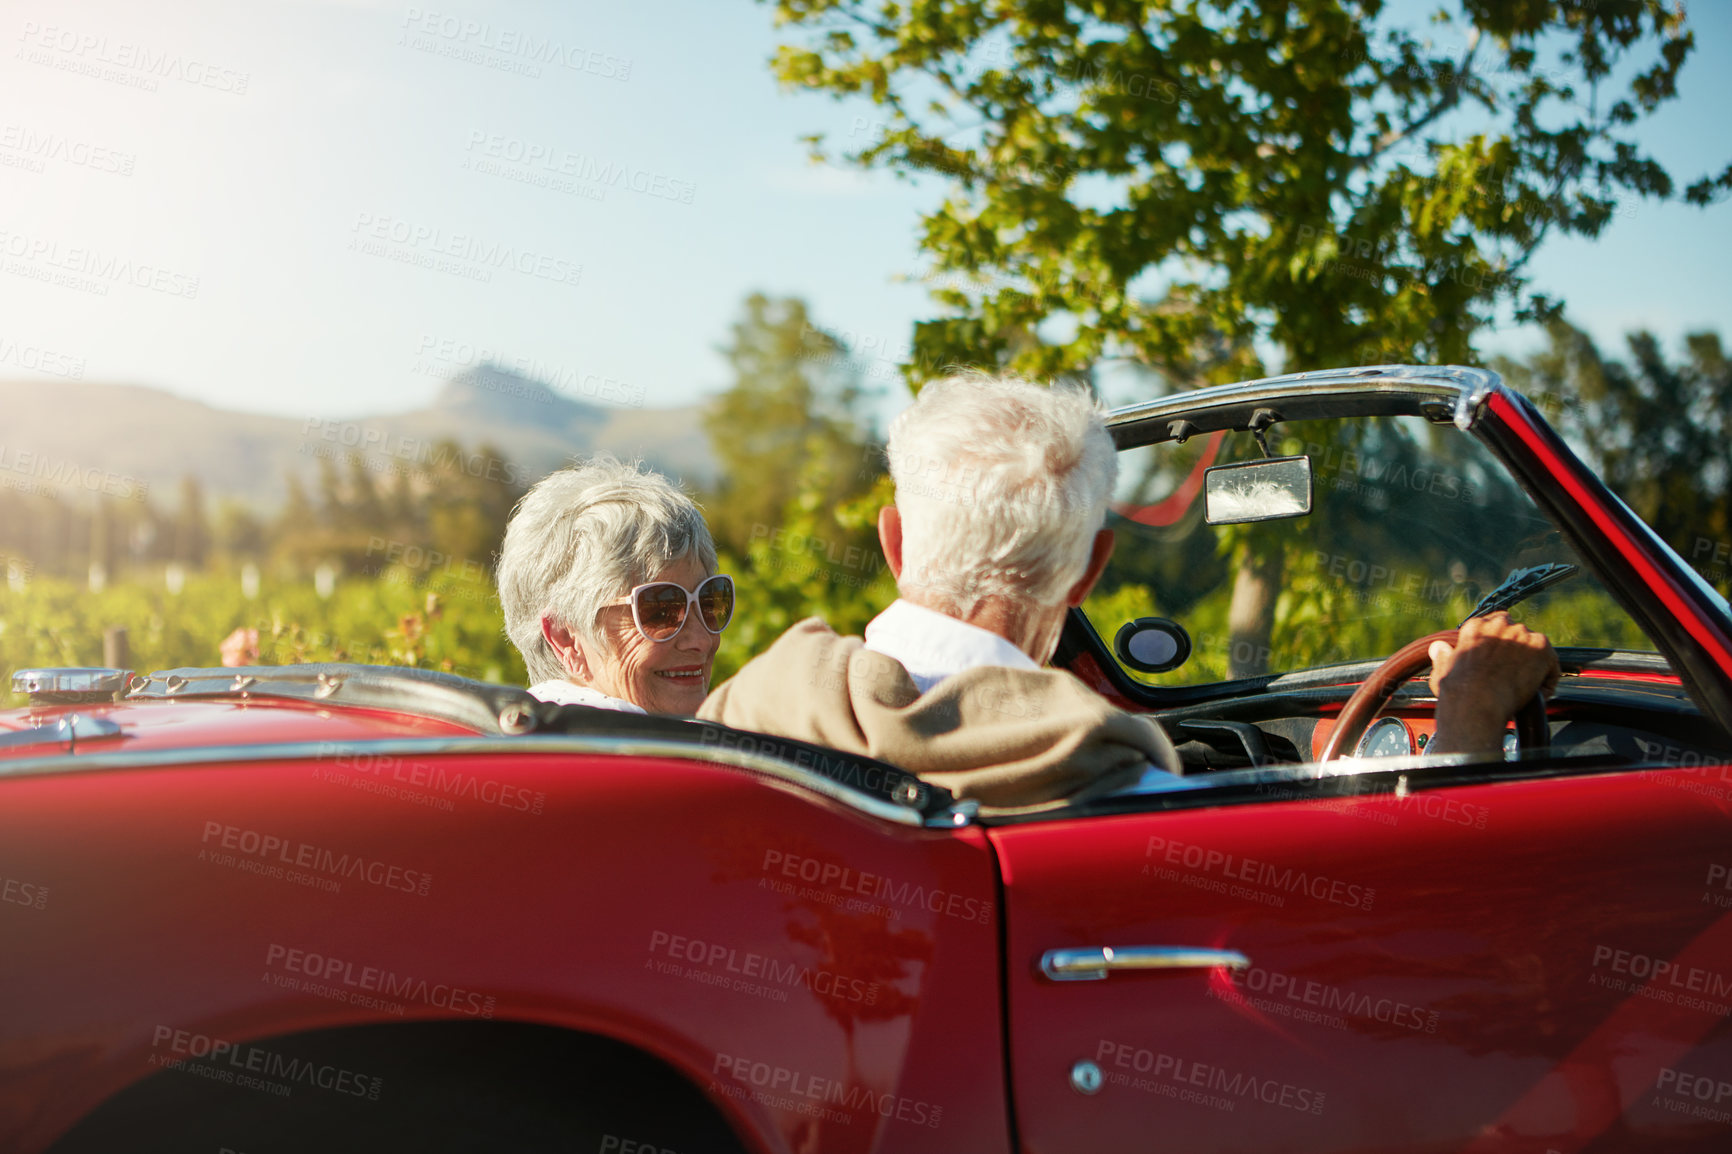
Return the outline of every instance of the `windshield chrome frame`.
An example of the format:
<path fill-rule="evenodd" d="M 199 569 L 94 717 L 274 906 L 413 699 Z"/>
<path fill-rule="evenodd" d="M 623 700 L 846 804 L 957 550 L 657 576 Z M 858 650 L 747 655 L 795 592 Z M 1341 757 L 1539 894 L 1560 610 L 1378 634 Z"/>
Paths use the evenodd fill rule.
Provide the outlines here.
<path fill-rule="evenodd" d="M 1322 415 L 1422 415 L 1427 406 L 1447 406 L 1436 411 L 1464 431 L 1472 430 L 1487 399 L 1494 393 L 1510 394 L 1498 374 L 1488 370 L 1456 366 L 1385 365 L 1297 373 L 1183 392 L 1114 409 L 1106 417 L 1120 450 L 1175 438 L 1167 428 L 1151 439 L 1138 435 L 1182 419 L 1192 423 L 1199 434 L 1227 428 L 1246 430 L 1250 423 L 1230 423 L 1234 415 L 1245 410 L 1301 402 L 1306 409 L 1321 407 L 1331 411 Z M 1282 420 L 1315 419 L 1309 415 L 1279 415 Z"/>
<path fill-rule="evenodd" d="M 1571 544 L 1583 563 L 1664 655 L 1697 706 L 1732 736 L 1732 616 L 1725 601 L 1581 462 L 1526 398 L 1508 388 L 1494 371 L 1461 366 L 1382 365 L 1302 372 L 1176 393 L 1110 411 L 1106 421 L 1119 451 L 1224 430 L 1247 431 L 1257 410 L 1268 410 L 1279 421 L 1410 415 L 1453 425 L 1479 440 Z"/>

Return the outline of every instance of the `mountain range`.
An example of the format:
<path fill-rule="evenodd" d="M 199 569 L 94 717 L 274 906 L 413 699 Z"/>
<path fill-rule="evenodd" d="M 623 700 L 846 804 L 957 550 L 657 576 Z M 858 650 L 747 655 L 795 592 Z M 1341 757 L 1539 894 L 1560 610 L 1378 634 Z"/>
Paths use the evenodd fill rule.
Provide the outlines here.
<path fill-rule="evenodd" d="M 107 473 L 147 485 L 158 504 L 172 500 L 184 475 L 199 479 L 208 497 L 237 499 L 263 512 L 276 509 L 284 499 L 289 474 L 311 483 L 321 455 L 342 458 L 352 448 L 369 457 L 406 456 L 405 445 L 428 445 L 449 437 L 470 452 L 489 444 L 511 468 L 508 475 L 535 480 L 578 456 L 605 449 L 622 458 L 642 457 L 651 467 L 696 487 L 712 479 L 715 467 L 701 423 L 703 404 L 661 409 L 634 407 L 630 395 L 604 405 L 574 399 L 541 381 L 494 365 L 479 365 L 447 379 L 430 406 L 410 411 L 349 418 L 295 418 L 229 411 L 151 387 L 82 381 L 0 380 L 0 459 L 34 453 L 36 463 L 27 471 L 42 479 Z"/>

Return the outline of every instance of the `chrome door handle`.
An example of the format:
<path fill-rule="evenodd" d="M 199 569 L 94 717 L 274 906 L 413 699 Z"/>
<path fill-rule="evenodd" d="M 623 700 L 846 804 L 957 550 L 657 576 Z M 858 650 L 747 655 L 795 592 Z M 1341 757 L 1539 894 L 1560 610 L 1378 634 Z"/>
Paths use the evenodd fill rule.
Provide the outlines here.
<path fill-rule="evenodd" d="M 1250 958 L 1236 951 L 1198 947 L 1132 946 L 1058 949 L 1046 951 L 1040 961 L 1041 972 L 1052 981 L 1102 980 L 1117 971 L 1227 967 L 1239 970 L 1250 966 Z"/>

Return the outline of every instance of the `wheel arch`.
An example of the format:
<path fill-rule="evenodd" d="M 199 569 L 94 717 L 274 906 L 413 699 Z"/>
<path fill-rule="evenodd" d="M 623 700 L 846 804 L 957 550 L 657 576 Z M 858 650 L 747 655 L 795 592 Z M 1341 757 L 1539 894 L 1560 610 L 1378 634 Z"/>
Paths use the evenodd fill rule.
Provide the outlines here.
<path fill-rule="evenodd" d="M 240 1154 L 291 1150 L 368 1151 L 401 1148 L 435 1151 L 484 1149 L 727 1152 L 768 1149 L 744 1115 L 720 1104 L 704 1091 L 691 1066 L 609 1034 L 529 1020 L 440 1020 L 355 1024 L 292 1031 L 255 1038 L 224 1053 L 153 1071 L 105 1098 L 49 1148 L 55 1154 L 84 1154 L 123 1148 L 136 1151 L 233 1150 Z"/>

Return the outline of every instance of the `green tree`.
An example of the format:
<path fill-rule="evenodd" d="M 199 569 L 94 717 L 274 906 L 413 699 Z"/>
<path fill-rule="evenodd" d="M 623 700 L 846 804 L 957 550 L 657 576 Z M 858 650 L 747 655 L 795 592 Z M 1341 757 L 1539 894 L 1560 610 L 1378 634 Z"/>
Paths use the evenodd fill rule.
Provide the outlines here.
<path fill-rule="evenodd" d="M 908 376 L 915 385 L 936 365 L 1007 367 L 1045 379 L 1128 358 L 1187 386 L 1263 373 L 1263 350 L 1291 369 L 1393 361 L 1472 362 L 1472 336 L 1502 307 L 1524 320 L 1555 318 L 1562 305 L 1529 289 L 1523 268 L 1548 234 L 1598 235 L 1630 198 L 1674 196 L 1673 178 L 1636 143 L 1633 126 L 1676 94 L 1677 75 L 1694 44 L 1681 8 L 1646 0 L 1449 0 L 1423 29 L 1407 25 L 1378 0 L 774 0 L 777 19 L 794 32 L 773 63 L 784 85 L 872 102 L 881 123 L 843 157 L 860 166 L 943 176 L 949 195 L 922 218 L 921 246 L 952 283 L 934 293 L 945 314 L 916 325 Z M 1251 558 L 1249 534 L 1238 547 L 1234 638 L 1259 649 L 1267 640 L 1282 560 Z M 1732 185 L 1732 169 L 1690 185 L 1685 197 L 1701 205 Z"/>
<path fill-rule="evenodd" d="M 202 486 L 195 476 L 185 475 L 180 482 L 179 509 L 174 525 L 173 559 L 193 568 L 200 568 L 204 565 L 211 541 L 211 535 L 207 521 Z"/>
<path fill-rule="evenodd" d="M 859 165 L 948 175 L 952 194 L 923 218 L 922 244 L 941 270 L 984 276 L 978 291 L 940 290 L 953 315 L 917 326 L 915 366 L 1003 360 L 1043 376 L 1088 369 L 1106 355 L 1185 366 L 1203 345 L 1221 349 L 1221 375 L 1259 369 L 1251 339 L 1267 343 L 1298 368 L 1381 359 L 1468 360 L 1472 335 L 1501 301 L 1525 317 L 1552 316 L 1557 303 L 1527 292 L 1521 268 L 1550 232 L 1597 236 L 1626 197 L 1670 197 L 1673 179 L 1636 144 L 1632 126 L 1676 94 L 1676 77 L 1694 43 L 1680 8 L 1653 0 L 1469 0 L 1447 4 L 1424 30 L 1388 19 L 1382 0 L 936 0 L 776 0 L 777 18 L 810 38 L 779 49 L 774 68 L 784 84 L 874 101 L 884 126 L 846 156 Z M 1688 190 L 1698 204 L 1732 184 L 1732 168 Z"/>
<path fill-rule="evenodd" d="M 399 562 L 406 568 L 405 578 L 417 583 L 443 574 L 472 578 L 490 573 L 510 512 L 525 491 L 526 472 L 485 443 L 470 451 L 449 437 L 432 444 L 412 459 L 389 460 L 391 478 L 375 481 L 373 466 L 383 458 L 349 454 L 343 473 L 329 457 L 318 460 L 317 501 L 310 500 L 298 477 L 288 477 L 288 501 L 268 535 L 277 561 L 305 575 L 322 562 L 337 562 L 347 574 L 379 573 Z"/>
<path fill-rule="evenodd" d="M 820 614 L 841 630 L 856 630 L 895 595 L 875 537 L 876 510 L 889 500 L 881 449 L 874 444 L 861 408 L 862 392 L 848 348 L 837 338 L 814 325 L 802 300 L 749 296 L 725 352 L 734 368 L 734 383 L 712 403 L 704 426 L 720 468 L 717 486 L 704 496 L 705 513 L 727 570 L 735 575 L 741 603 L 734 624 L 724 636 L 716 673 L 720 679 L 802 617 Z"/>
<path fill-rule="evenodd" d="M 233 498 L 225 498 L 219 503 L 213 535 L 214 548 L 228 560 L 233 561 L 241 559 L 257 560 L 265 556 L 269 543 L 269 534 L 264 520 L 244 502 Z"/>
<path fill-rule="evenodd" d="M 366 459 L 360 452 L 351 451 L 346 458 L 346 473 L 343 504 L 341 511 L 342 523 L 360 528 L 377 528 L 385 523 L 385 509 Z"/>
<path fill-rule="evenodd" d="M 813 324 L 804 302 L 796 298 L 775 299 L 756 293 L 747 298 L 729 344 L 722 349 L 733 370 L 733 384 L 710 404 L 703 424 L 719 467 L 719 480 L 707 504 L 707 515 L 718 544 L 741 553 L 777 528 L 813 456 L 829 457 L 832 468 L 820 502 L 832 507 L 861 489 L 876 470 L 865 450 L 866 436 L 859 408 L 862 395 L 848 350 L 839 339 Z"/>
<path fill-rule="evenodd" d="M 447 439 L 437 443 L 421 467 L 426 488 L 426 545 L 444 555 L 443 568 L 471 572 L 490 571 L 499 549 L 510 513 L 526 490 L 526 475 L 489 443 L 482 443 L 473 451 L 465 451 L 456 441 Z"/>
<path fill-rule="evenodd" d="M 1549 347 L 1522 361 L 1502 360 L 1496 366 L 1510 384 L 1531 398 L 1605 480 L 1658 534 L 1723 590 L 1732 589 L 1732 566 L 1725 563 L 1732 539 L 1732 369 L 1718 334 L 1703 331 L 1685 337 L 1685 361 L 1673 365 L 1654 336 L 1642 330 L 1628 335 L 1629 363 L 1606 357 L 1587 334 L 1559 319 L 1548 326 Z"/>

